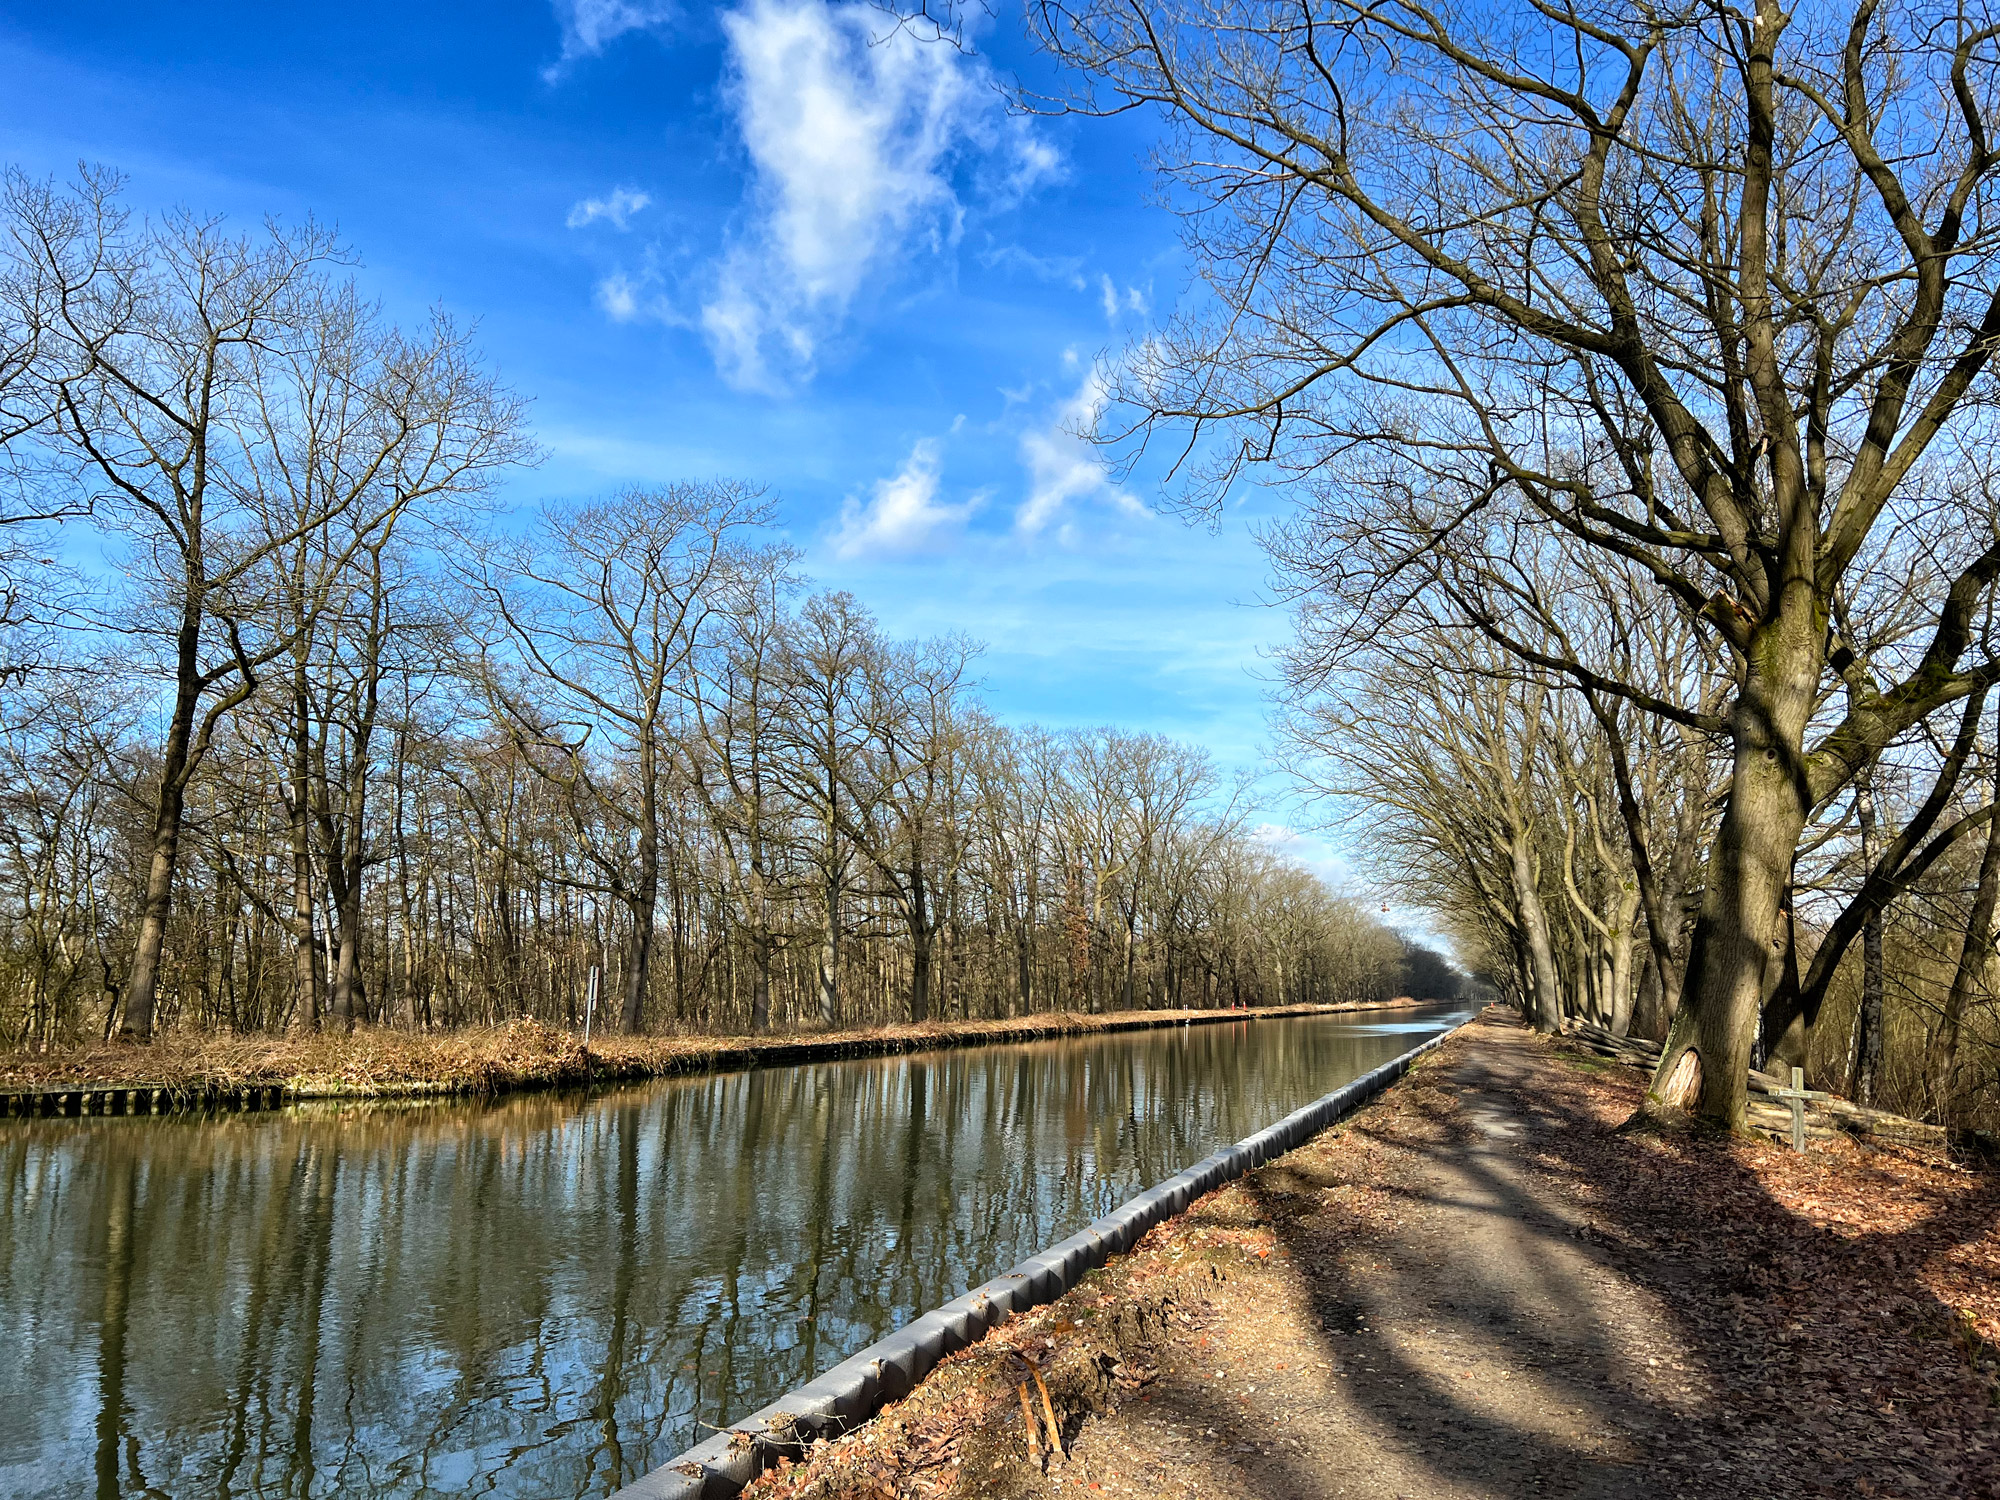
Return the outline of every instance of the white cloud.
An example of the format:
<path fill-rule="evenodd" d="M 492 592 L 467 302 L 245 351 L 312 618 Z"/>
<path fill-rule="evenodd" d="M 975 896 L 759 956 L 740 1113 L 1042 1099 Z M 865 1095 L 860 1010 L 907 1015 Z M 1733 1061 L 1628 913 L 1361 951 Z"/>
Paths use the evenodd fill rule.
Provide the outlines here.
<path fill-rule="evenodd" d="M 1080 292 L 1087 287 L 1082 271 L 1083 263 L 1081 257 L 1043 257 L 1034 255 L 1018 245 L 1010 243 L 989 248 L 978 255 L 979 262 L 990 269 L 997 266 L 1022 271 L 1042 281 L 1059 281 Z"/>
<path fill-rule="evenodd" d="M 870 282 L 883 279 L 912 246 L 941 248 L 957 239 L 964 212 L 951 176 L 961 156 L 1003 154 L 1014 191 L 1055 168 L 1055 157 L 1025 126 L 1003 118 L 990 71 L 965 53 L 887 24 L 883 10 L 862 0 L 749 0 L 722 17 L 729 57 L 726 90 L 754 171 L 746 220 L 722 258 L 700 316 L 720 371 L 734 385 L 775 391 L 810 375 L 818 351 Z"/>
<path fill-rule="evenodd" d="M 1021 116 L 1009 120 L 1010 167 L 1008 185 L 1016 195 L 1023 194 L 1042 181 L 1061 177 L 1065 165 L 1054 145 L 1032 131 Z"/>
<path fill-rule="evenodd" d="M 1149 311 L 1149 300 L 1146 294 L 1136 287 L 1127 287 L 1122 296 L 1112 278 L 1107 273 L 1100 276 L 1102 303 L 1107 321 L 1116 323 L 1121 313 L 1128 311 L 1143 317 Z"/>
<path fill-rule="evenodd" d="M 1129 515 L 1144 516 L 1147 509 L 1114 484 L 1102 452 L 1083 435 L 1093 428 L 1106 400 L 1103 373 L 1093 367 L 1085 376 L 1075 394 L 1060 405 L 1046 424 L 1023 433 L 1019 450 L 1029 478 L 1028 496 L 1015 512 L 1016 530 L 1024 536 L 1036 536 L 1067 514 L 1075 501 L 1103 498 Z M 1063 540 L 1070 540 L 1065 526 Z"/>
<path fill-rule="evenodd" d="M 607 197 L 584 199 L 574 205 L 567 216 L 566 225 L 572 229 L 582 228 L 599 220 L 607 221 L 620 231 L 627 230 L 630 218 L 651 204 L 650 194 L 617 186 Z"/>
<path fill-rule="evenodd" d="M 599 305 L 616 322 L 632 322 L 639 314 L 637 288 L 623 272 L 614 272 L 599 283 L 596 292 Z"/>
<path fill-rule="evenodd" d="M 1266 822 L 1255 825 L 1252 835 L 1275 856 L 1309 871 L 1337 891 L 1352 892 L 1358 883 L 1353 862 L 1346 852 L 1318 833 L 1302 831 L 1288 824 Z"/>
<path fill-rule="evenodd" d="M 837 556 L 849 558 L 882 553 L 906 553 L 934 545 L 948 531 L 963 525 L 980 504 L 980 496 L 959 505 L 940 504 L 937 499 L 941 474 L 942 447 L 934 438 L 917 441 L 903 467 L 893 477 L 875 482 L 872 498 L 865 506 L 851 496 L 843 504 L 840 527 L 833 540 Z"/>
<path fill-rule="evenodd" d="M 559 61 L 544 70 L 544 77 L 552 82 L 561 76 L 568 65 L 583 57 L 598 55 L 610 42 L 632 31 L 656 29 L 671 21 L 677 9 L 671 0 L 552 0 L 553 9 L 562 31 L 562 52 Z"/>

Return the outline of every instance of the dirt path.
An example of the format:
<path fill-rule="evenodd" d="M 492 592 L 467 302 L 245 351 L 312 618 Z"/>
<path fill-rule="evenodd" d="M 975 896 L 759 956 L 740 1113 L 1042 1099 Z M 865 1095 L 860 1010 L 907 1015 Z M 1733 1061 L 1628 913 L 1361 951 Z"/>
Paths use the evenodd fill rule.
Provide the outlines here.
<path fill-rule="evenodd" d="M 1933 1196 L 1891 1231 L 1892 1249 L 1801 1216 L 1741 1166 L 1774 1149 L 1742 1143 L 1676 1143 L 1610 1133 L 1637 1085 L 1586 1061 L 1561 1057 L 1521 1027 L 1489 1017 L 1361 1117 L 1207 1199 L 1059 1303 L 1012 1324 L 947 1364 L 909 1401 L 785 1475 L 766 1477 L 758 1495 L 932 1494 L 1293 1500 L 1380 1497 L 1915 1495 L 2000 1496 L 2000 1414 L 1978 1336 L 1955 1343 L 1949 1321 L 1964 1315 L 1910 1278 L 1919 1253 L 1957 1275 L 1953 1295 L 1992 1294 L 1999 1193 L 1990 1179 L 1920 1163 L 1896 1180 Z M 1042 1371 L 1069 1441 L 1067 1455 L 1031 1454 L 1015 1391 L 1030 1362 Z M 1810 1190 L 1832 1198 L 1840 1181 L 1877 1169 L 1829 1145 Z M 1787 1258 L 1822 1254 L 1833 1271 L 1790 1273 Z"/>
<path fill-rule="evenodd" d="M 1692 1363 L 1665 1308 L 1601 1264 L 1584 1238 L 1582 1218 L 1536 1193 L 1518 1147 L 1527 1128 L 1514 1099 L 1548 1063 L 1524 1032 L 1496 1030 L 1432 1080 L 1457 1094 L 1457 1121 L 1417 1115 L 1373 1136 L 1362 1149 L 1365 1186 L 1307 1147 L 1209 1211 L 1219 1224 L 1272 1224 L 1277 1273 L 1234 1278 L 1220 1285 L 1195 1348 L 1175 1348 L 1141 1402 L 1086 1430 L 1076 1447 L 1077 1479 L 1113 1496 L 1322 1497 L 1610 1496 L 1629 1493 L 1656 1426 L 1651 1414 L 1696 1411 L 1682 1374 Z"/>

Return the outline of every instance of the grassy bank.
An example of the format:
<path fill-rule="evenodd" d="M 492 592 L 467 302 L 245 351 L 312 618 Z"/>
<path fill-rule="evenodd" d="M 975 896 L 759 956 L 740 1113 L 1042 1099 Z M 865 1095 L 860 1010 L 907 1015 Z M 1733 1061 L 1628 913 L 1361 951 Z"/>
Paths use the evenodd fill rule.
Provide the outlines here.
<path fill-rule="evenodd" d="M 1404 999 L 1351 1006 L 1301 1006 L 1241 1011 L 1152 1011 L 1104 1015 L 1053 1013 L 1008 1020 L 962 1021 L 763 1036 L 595 1036 L 586 1057 L 579 1034 L 526 1019 L 495 1027 L 422 1034 L 376 1027 L 295 1037 L 167 1036 L 143 1046 L 116 1042 L 49 1055 L 15 1054 L 0 1061 L 0 1094 L 161 1088 L 177 1099 L 248 1090 L 280 1090 L 286 1098 L 384 1098 L 447 1094 L 482 1094 L 767 1065 L 1091 1034 L 1180 1024 L 1408 1008 L 1418 1002 Z"/>

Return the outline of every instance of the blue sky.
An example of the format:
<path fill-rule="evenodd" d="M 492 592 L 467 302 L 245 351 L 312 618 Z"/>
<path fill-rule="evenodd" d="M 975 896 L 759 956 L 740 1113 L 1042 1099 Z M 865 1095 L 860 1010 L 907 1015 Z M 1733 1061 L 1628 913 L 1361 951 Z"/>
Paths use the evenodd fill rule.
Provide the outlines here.
<path fill-rule="evenodd" d="M 437 304 L 471 322 L 503 378 L 529 397 L 547 462 L 510 482 L 509 502 L 600 493 L 627 483 L 730 475 L 770 484 L 814 580 L 852 590 L 899 634 L 962 630 L 985 641 L 986 694 L 1004 718 L 1061 725 L 1115 722 L 1199 741 L 1229 769 L 1256 767 L 1264 735 L 1260 653 L 1283 638 L 1284 615 L 1257 604 L 1265 563 L 1249 532 L 1255 497 L 1214 535 L 1153 512 L 1149 487 L 1120 485 L 1073 429 L 1090 419 L 1100 362 L 1172 309 L 1186 285 L 1173 224 L 1146 167 L 1151 121 L 1028 117 L 1007 107 L 1008 86 L 1052 82 L 1008 6 L 981 21 L 967 51 L 895 34 L 874 6 L 807 0 L 743 0 L 717 7 L 663 0 L 356 0 L 310 5 L 71 3 L 0 8 L 0 143 L 9 162 L 63 176 L 82 158 L 123 170 L 136 205 L 330 221 L 360 253 L 362 283 L 401 317 Z M 1314 839 L 1294 851 L 1330 869 Z"/>

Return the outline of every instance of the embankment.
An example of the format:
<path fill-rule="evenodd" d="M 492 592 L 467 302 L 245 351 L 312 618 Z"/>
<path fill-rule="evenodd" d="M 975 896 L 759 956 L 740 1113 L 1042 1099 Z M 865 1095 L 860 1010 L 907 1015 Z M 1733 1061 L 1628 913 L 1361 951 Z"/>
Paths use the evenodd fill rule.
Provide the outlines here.
<path fill-rule="evenodd" d="M 113 1043 L 51 1055 L 15 1054 L 0 1062 L 0 1115 L 160 1113 L 185 1108 L 268 1108 L 295 1101 L 479 1095 L 1025 1041 L 1169 1026 L 1406 1009 L 1426 1002 L 1404 999 L 1347 1005 L 1312 1005 L 1243 1010 L 1160 1010 L 1097 1015 L 1061 1012 L 1003 1020 L 971 1020 L 765 1036 L 596 1036 L 586 1054 L 578 1034 L 527 1019 L 495 1027 L 423 1034 L 376 1026 L 298 1037 L 163 1037 L 148 1045 Z"/>
<path fill-rule="evenodd" d="M 1619 1132 L 1644 1083 L 1492 1012 L 1347 1123 L 1203 1198 L 1061 1298 L 1008 1322 L 946 1361 L 902 1403 L 755 1483 L 747 1500 L 828 1500 L 851 1495 L 1047 1500 L 1082 1492 L 1097 1500 L 1489 1499 L 1501 1495 L 1747 1497 L 1783 1490 L 1811 1496 L 2000 1496 L 2000 1180 L 1923 1147 L 1831 1136 L 1802 1154 L 1751 1139 Z"/>

